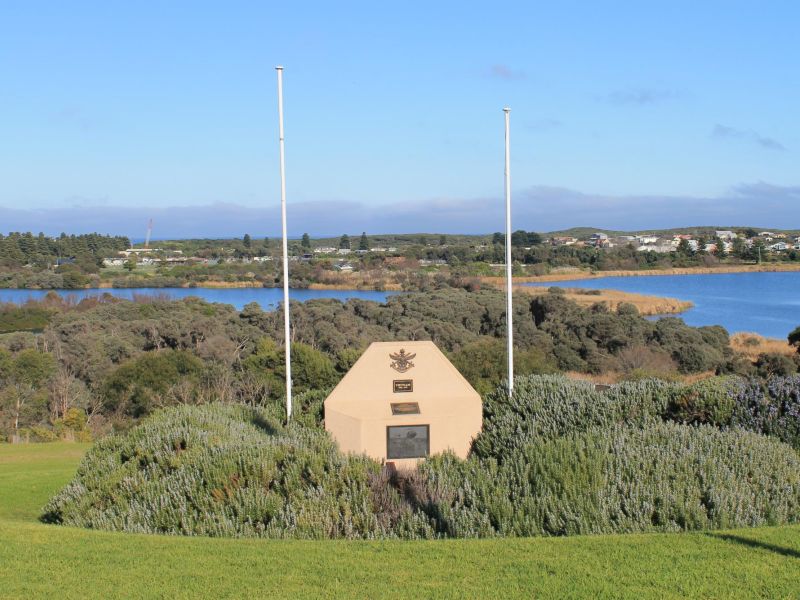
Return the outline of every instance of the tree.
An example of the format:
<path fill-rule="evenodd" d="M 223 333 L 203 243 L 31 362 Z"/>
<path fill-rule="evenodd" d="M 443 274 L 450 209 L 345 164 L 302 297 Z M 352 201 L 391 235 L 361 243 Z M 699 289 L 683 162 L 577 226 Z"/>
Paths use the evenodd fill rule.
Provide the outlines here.
<path fill-rule="evenodd" d="M 504 238 L 503 234 L 499 232 L 495 232 L 493 235 L 492 240 L 492 244 L 495 245 L 500 245 L 504 244 Z"/>
<path fill-rule="evenodd" d="M 446 245 L 447 241 L 446 235 L 442 234 L 439 239 L 439 245 L 442 246 Z"/>
<path fill-rule="evenodd" d="M 0 352 L 0 379 L 5 385 L 3 400 L 12 416 L 13 422 L 14 435 L 18 436 L 21 420 L 27 415 L 30 421 L 35 421 L 34 415 L 30 414 L 34 404 L 39 404 L 46 408 L 46 396 L 43 389 L 55 369 L 55 360 L 51 354 L 44 353 L 34 349 L 26 349 L 13 356 L 5 351 Z"/>
<path fill-rule="evenodd" d="M 707 253 L 706 251 L 706 247 L 708 243 L 706 238 L 703 236 L 699 236 L 697 239 L 697 254 L 703 255 Z"/>
<path fill-rule="evenodd" d="M 719 259 L 723 259 L 727 254 L 725 247 L 725 242 L 718 235 L 714 241 L 716 247 L 715 254 Z"/>
<path fill-rule="evenodd" d="M 741 259 L 746 258 L 747 252 L 747 248 L 743 239 L 737 236 L 737 237 L 733 239 L 732 254 L 737 258 Z"/>
<path fill-rule="evenodd" d="M 251 248 L 252 244 L 251 236 L 250 235 L 246 233 L 243 237 L 243 244 L 245 248 L 249 250 Z"/>
<path fill-rule="evenodd" d="M 340 249 L 350 249 L 350 240 L 348 235 L 347 234 L 343 234 L 340 239 L 339 246 Z"/>
<path fill-rule="evenodd" d="M 742 234 L 747 238 L 753 238 L 758 236 L 758 232 L 755 229 L 751 228 L 747 228 L 742 231 Z"/>
<path fill-rule="evenodd" d="M 753 243 L 748 253 L 748 258 L 749 258 L 760 263 L 762 259 L 767 253 L 766 247 L 764 242 L 761 238 L 756 238 Z"/>
<path fill-rule="evenodd" d="M 687 257 L 691 256 L 693 253 L 690 245 L 687 239 L 681 239 L 678 245 L 677 249 L 677 253 L 682 256 Z"/>
<path fill-rule="evenodd" d="M 302 248 L 306 249 L 310 249 L 311 247 L 311 242 L 310 237 L 308 233 L 303 233 L 301 243 Z"/>
<path fill-rule="evenodd" d="M 795 346 L 800 354 L 800 326 L 797 326 L 788 336 L 788 340 L 789 344 Z"/>
<path fill-rule="evenodd" d="M 131 272 L 136 269 L 136 264 L 135 260 L 131 258 L 125 262 L 123 266 L 127 271 Z"/>
<path fill-rule="evenodd" d="M 362 233 L 359 244 L 359 249 L 362 250 L 369 250 L 369 242 L 367 236 L 365 232 L 362 232 Z"/>

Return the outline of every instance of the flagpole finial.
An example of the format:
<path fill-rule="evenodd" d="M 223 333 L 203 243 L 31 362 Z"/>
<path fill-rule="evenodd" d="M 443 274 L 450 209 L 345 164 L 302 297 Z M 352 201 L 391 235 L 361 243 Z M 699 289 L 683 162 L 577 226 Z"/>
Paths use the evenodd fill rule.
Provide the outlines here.
<path fill-rule="evenodd" d="M 511 111 L 511 108 L 507 106 L 503 108 L 503 112 L 508 113 Z"/>

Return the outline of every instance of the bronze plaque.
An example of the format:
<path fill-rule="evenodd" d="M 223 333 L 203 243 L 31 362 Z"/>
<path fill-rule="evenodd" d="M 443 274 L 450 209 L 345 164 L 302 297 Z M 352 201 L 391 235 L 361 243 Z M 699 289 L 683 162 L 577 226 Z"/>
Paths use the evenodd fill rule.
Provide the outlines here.
<path fill-rule="evenodd" d="M 406 403 L 392 403 L 390 404 L 393 415 L 405 415 L 420 414 L 419 404 L 415 402 L 408 402 Z"/>
<path fill-rule="evenodd" d="M 393 393 L 404 393 L 413 392 L 413 380 L 409 379 L 405 380 L 393 380 Z"/>
<path fill-rule="evenodd" d="M 430 452 L 429 435 L 429 425 L 415 425 L 413 426 L 391 426 L 387 427 L 387 459 L 422 458 L 428 456 Z"/>

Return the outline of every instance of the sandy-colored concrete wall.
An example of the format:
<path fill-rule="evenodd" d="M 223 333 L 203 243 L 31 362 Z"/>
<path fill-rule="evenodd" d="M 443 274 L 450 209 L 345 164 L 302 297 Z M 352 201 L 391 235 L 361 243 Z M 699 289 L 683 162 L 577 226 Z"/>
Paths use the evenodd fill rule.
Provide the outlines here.
<path fill-rule="evenodd" d="M 387 426 L 427 425 L 429 429 L 429 455 L 450 450 L 463 459 L 467 456 L 473 439 L 480 432 L 482 425 L 482 402 L 480 397 L 432 342 L 373 343 L 325 401 L 325 425 L 344 452 L 364 453 L 377 461 L 393 461 L 399 468 L 416 465 L 420 459 L 413 458 L 401 459 L 387 457 Z M 414 366 L 400 375 L 391 365 L 390 354 L 395 354 L 402 348 L 414 356 Z M 391 403 L 409 403 L 418 403 L 420 414 L 392 414 Z M 393 380 L 413 380 L 413 392 L 393 393 Z"/>

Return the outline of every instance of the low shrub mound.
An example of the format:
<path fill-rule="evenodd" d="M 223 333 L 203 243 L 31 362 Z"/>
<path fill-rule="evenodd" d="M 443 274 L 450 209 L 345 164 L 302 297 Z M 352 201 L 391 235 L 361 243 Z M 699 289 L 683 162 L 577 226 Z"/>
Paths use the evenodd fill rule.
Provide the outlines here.
<path fill-rule="evenodd" d="M 379 465 L 364 458 L 343 456 L 325 433 L 317 428 L 298 426 L 283 428 L 278 419 L 271 419 L 265 412 L 240 406 L 210 405 L 172 408 L 157 413 L 126 434 L 100 440 L 82 461 L 74 480 L 45 506 L 43 521 L 99 529 L 133 532 L 242 537 L 351 538 L 391 536 L 372 508 L 371 485 L 379 471 Z"/>
<path fill-rule="evenodd" d="M 672 423 L 654 422 L 642 428 L 623 425 L 572 433 L 537 443 L 527 443 L 499 463 L 495 460 L 459 462 L 451 457 L 439 457 L 427 462 L 420 470 L 428 489 L 435 489 L 438 501 L 430 503 L 429 512 L 435 516 L 436 529 L 453 537 L 562 535 L 657 531 L 671 531 L 768 525 L 797 522 L 800 518 L 800 458 L 790 447 L 768 438 L 742 430 L 721 431 L 709 426 L 696 427 Z"/>
<path fill-rule="evenodd" d="M 651 380 L 629 382 L 605 390 L 557 376 L 519 377 L 512 398 L 500 387 L 485 399 L 484 428 L 466 461 L 449 454 L 432 457 L 415 472 L 391 476 L 369 458 L 343 455 L 322 427 L 324 390 L 298 395 L 293 423 L 283 427 L 277 404 L 272 411 L 236 405 L 181 406 L 159 411 L 126 433 L 100 440 L 87 454 L 74 480 L 45 507 L 43 521 L 108 530 L 189 535 L 286 538 L 489 537 L 687 530 L 791 523 L 800 520 L 800 455 L 787 442 L 797 444 L 797 377 L 775 380 L 765 387 L 739 379 L 717 378 L 690 385 Z"/>
<path fill-rule="evenodd" d="M 626 382 L 599 392 L 592 383 L 572 380 L 560 375 L 520 377 L 515 380 L 514 394 L 509 399 L 507 387 L 499 387 L 484 399 L 484 430 L 475 441 L 473 449 L 478 456 L 501 459 L 526 443 L 543 441 L 596 427 L 608 426 L 618 423 L 635 423 L 641 425 L 664 417 L 670 404 L 680 393 L 680 386 L 655 379 Z"/>

